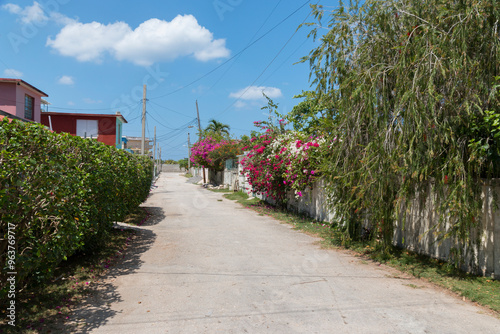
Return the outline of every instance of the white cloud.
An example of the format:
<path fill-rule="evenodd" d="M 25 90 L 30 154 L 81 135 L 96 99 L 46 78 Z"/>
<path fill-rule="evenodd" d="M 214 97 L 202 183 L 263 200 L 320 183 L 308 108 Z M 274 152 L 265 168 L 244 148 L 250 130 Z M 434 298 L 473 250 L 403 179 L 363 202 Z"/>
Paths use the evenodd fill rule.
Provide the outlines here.
<path fill-rule="evenodd" d="M 127 24 L 123 22 L 118 22 L 105 25 L 97 22 L 88 23 L 70 22 L 60 31 L 54 39 L 48 38 L 47 45 L 63 55 L 73 57 L 80 61 L 91 61 L 100 62 L 107 53 L 119 60 L 129 61 L 137 65 L 148 66 L 160 61 L 171 61 L 182 56 L 191 56 L 200 61 L 206 61 L 214 59 L 228 57 L 230 52 L 225 46 L 225 39 L 214 39 L 213 33 L 199 24 L 193 15 L 179 15 L 171 21 L 152 19 L 145 21 L 134 30 Z"/>
<path fill-rule="evenodd" d="M 236 92 L 231 93 L 228 97 L 244 100 L 263 100 L 264 98 L 263 93 L 267 95 L 270 98 L 278 98 L 282 96 L 282 91 L 278 88 L 273 87 L 257 86 L 249 86 Z"/>
<path fill-rule="evenodd" d="M 54 22 L 58 24 L 67 25 L 76 22 L 75 20 L 68 17 L 58 12 L 45 10 L 41 4 L 35 1 L 32 6 L 27 6 L 23 8 L 16 4 L 10 3 L 3 5 L 1 8 L 7 11 L 12 14 L 19 16 L 21 22 L 25 24 L 34 24 L 40 26 L 44 25 L 48 22 Z"/>
<path fill-rule="evenodd" d="M 240 100 L 237 100 L 234 105 L 236 107 L 234 108 L 240 109 L 245 108 L 249 105 L 248 104 Z"/>
<path fill-rule="evenodd" d="M 66 25 L 77 22 L 75 19 L 72 19 L 60 13 L 56 12 L 51 12 L 49 17 L 51 21 L 53 21 L 59 24 Z"/>
<path fill-rule="evenodd" d="M 60 77 L 58 81 L 59 84 L 66 85 L 73 85 L 74 83 L 74 79 L 70 76 L 65 75 L 61 77 Z"/>
<path fill-rule="evenodd" d="M 87 104 L 97 104 L 102 103 L 102 100 L 95 100 L 88 98 L 84 98 L 83 101 Z"/>
<path fill-rule="evenodd" d="M 21 14 L 23 10 L 22 9 L 19 5 L 10 3 L 9 3 L 2 6 L 3 9 L 8 11 L 13 14 Z"/>
<path fill-rule="evenodd" d="M 131 32 L 130 28 L 125 22 L 117 22 L 112 24 L 106 25 L 96 22 L 85 24 L 77 22 L 73 22 L 65 26 L 59 33 L 53 41 L 50 37 L 47 41 L 47 45 L 58 51 L 61 55 L 73 57 L 82 62 L 91 61 L 100 62 L 106 52 L 112 52 L 114 43 L 118 40 L 123 39 L 125 35 Z"/>
<path fill-rule="evenodd" d="M 76 104 L 72 101 L 69 101 L 67 104 L 70 106 L 74 106 Z"/>
<path fill-rule="evenodd" d="M 42 7 L 39 3 L 35 1 L 32 6 L 27 6 L 23 8 L 18 5 L 10 3 L 3 5 L 2 8 L 13 14 L 20 16 L 21 22 L 26 24 L 35 23 L 40 23 L 48 21 L 49 18 L 46 16 Z"/>
<path fill-rule="evenodd" d="M 3 73 L 5 77 L 16 78 L 21 78 L 23 75 L 23 73 L 17 70 L 13 69 L 5 69 Z"/>

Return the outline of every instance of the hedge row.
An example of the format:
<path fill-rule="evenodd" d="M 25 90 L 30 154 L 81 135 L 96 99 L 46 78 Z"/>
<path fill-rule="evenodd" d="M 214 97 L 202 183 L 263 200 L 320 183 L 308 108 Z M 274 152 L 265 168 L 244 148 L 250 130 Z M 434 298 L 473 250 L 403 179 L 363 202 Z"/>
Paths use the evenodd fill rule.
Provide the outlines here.
<path fill-rule="evenodd" d="M 0 124 L 0 263 L 2 270 L 2 292 L 5 284 L 5 274 L 10 271 L 17 271 L 18 286 L 29 279 L 43 280 L 50 277 L 54 268 L 62 261 L 77 251 L 95 248 L 105 239 L 114 222 L 121 220 L 147 198 L 152 180 L 152 162 L 147 158 L 133 155 L 95 141 L 65 134 L 56 134 L 37 124 L 28 124 L 15 121 L 8 123 L 5 118 Z M 8 259 L 8 242 L 16 244 L 15 270 L 11 270 Z"/>

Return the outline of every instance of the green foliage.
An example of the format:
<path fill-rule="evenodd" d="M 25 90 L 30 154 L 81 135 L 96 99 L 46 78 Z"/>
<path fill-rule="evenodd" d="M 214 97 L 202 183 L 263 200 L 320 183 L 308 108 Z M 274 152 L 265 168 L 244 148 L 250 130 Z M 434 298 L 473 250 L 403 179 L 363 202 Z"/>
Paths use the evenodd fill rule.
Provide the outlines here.
<path fill-rule="evenodd" d="M 203 131 L 202 137 L 213 137 L 219 139 L 217 140 L 225 139 L 229 139 L 230 135 L 229 130 L 230 132 L 230 126 L 226 124 L 224 124 L 214 119 L 211 119 L 208 125 Z"/>
<path fill-rule="evenodd" d="M 375 234 L 387 245 L 391 243 L 393 222 L 407 203 L 418 195 L 424 197 L 429 190 L 438 195 L 439 200 L 436 205 L 440 225 L 448 219 L 452 226 L 442 238 L 453 237 L 470 247 L 474 240 L 472 231 L 481 220 L 480 177 L 485 175 L 499 177 L 498 170 L 494 168 L 498 145 L 492 145 L 498 122 L 498 99 L 492 79 L 500 74 L 498 21 L 500 17 L 500 4 L 496 1 L 474 1 L 366 0 L 361 6 L 358 1 L 351 1 L 348 7 L 343 5 L 329 14 L 328 32 L 321 37 L 319 46 L 302 60 L 309 62 L 315 90 L 315 105 L 323 105 L 330 113 L 320 122 L 318 131 L 324 134 L 339 134 L 338 144 L 333 147 L 323 168 L 332 195 L 330 203 L 339 216 L 343 217 L 348 237 L 358 237 L 362 220 L 368 219 L 374 228 Z M 325 11 L 319 6 L 313 6 L 313 13 L 318 20 L 318 26 L 324 27 Z M 313 27 L 310 36 L 318 37 L 316 24 L 308 24 Z"/>
<path fill-rule="evenodd" d="M 191 160 L 195 166 L 203 166 L 215 171 L 220 171 L 224 170 L 226 160 L 231 159 L 235 159 L 241 153 L 241 146 L 238 140 L 221 139 L 221 137 L 212 137 L 208 136 L 197 142 L 191 147 Z"/>
<path fill-rule="evenodd" d="M 51 276 L 54 268 L 63 260 L 79 250 L 91 250 L 99 245 L 106 237 L 114 222 L 121 220 L 147 198 L 150 189 L 152 164 L 150 159 L 132 155 L 124 151 L 94 141 L 68 135 L 52 133 L 39 124 L 27 124 L 14 121 L 10 123 L 4 119 L 0 124 L 0 262 L 2 269 L 2 284 L 6 283 L 3 276 L 9 269 L 6 260 L 7 250 L 8 228 L 15 226 L 16 267 L 18 284 L 24 283 L 29 279 L 43 280 Z"/>
<path fill-rule="evenodd" d="M 178 161 L 179 167 L 180 169 L 184 169 L 187 170 L 189 166 L 189 163 L 188 158 L 183 158 L 185 159 L 182 159 Z"/>
<path fill-rule="evenodd" d="M 286 119 L 292 124 L 295 131 L 299 131 L 309 135 L 317 135 L 321 127 L 321 121 L 329 116 L 329 114 L 327 109 L 320 104 L 316 97 L 315 92 L 308 91 L 293 97 L 296 98 L 306 98 L 295 106 L 293 108 L 291 112 L 286 115 Z"/>

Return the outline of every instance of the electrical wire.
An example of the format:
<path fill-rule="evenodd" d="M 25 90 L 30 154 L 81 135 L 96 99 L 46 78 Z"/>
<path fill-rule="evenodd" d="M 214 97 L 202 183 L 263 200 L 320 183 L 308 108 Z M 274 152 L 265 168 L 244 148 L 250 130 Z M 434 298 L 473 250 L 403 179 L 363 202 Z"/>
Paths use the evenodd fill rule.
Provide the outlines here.
<path fill-rule="evenodd" d="M 192 81 L 190 83 L 168 93 L 155 97 L 149 99 L 156 99 L 174 94 L 186 88 L 191 86 L 197 82 L 208 76 L 234 59 L 261 40 L 262 39 L 282 24 L 310 2 L 312 0 L 308 0 L 298 8 L 278 23 L 254 41 L 249 44 L 233 56 L 219 65 L 214 68 L 203 75 Z"/>
<path fill-rule="evenodd" d="M 168 107 L 163 106 L 157 103 L 150 101 L 149 100 L 150 105 L 152 104 L 156 106 L 167 110 L 180 115 L 186 117 L 190 118 L 193 117 L 189 115 L 189 116 L 180 112 L 175 110 Z"/>
<path fill-rule="evenodd" d="M 215 116 L 218 117 L 225 113 L 239 101 L 240 101 L 242 97 L 246 94 L 249 89 L 255 85 L 255 84 L 269 68 L 274 62 L 290 42 L 296 34 L 297 34 L 298 30 L 295 30 L 291 37 L 287 40 L 283 46 L 269 63 L 264 69 L 251 84 L 247 86 L 247 87 L 240 95 L 236 100 L 231 103 L 228 107 L 218 114 Z M 304 20 L 303 20 L 302 24 L 306 22 L 306 21 L 310 15 L 310 13 L 308 13 L 308 14 Z"/>
<path fill-rule="evenodd" d="M 283 0 L 279 0 L 277 4 L 275 6 L 261 25 L 258 29 L 249 40 L 249 43 L 251 43 L 268 21 L 282 1 Z M 229 71 L 238 59 L 240 58 L 243 53 L 238 54 L 232 63 L 224 72 L 214 83 L 208 90 L 209 91 L 213 89 L 222 79 Z"/>

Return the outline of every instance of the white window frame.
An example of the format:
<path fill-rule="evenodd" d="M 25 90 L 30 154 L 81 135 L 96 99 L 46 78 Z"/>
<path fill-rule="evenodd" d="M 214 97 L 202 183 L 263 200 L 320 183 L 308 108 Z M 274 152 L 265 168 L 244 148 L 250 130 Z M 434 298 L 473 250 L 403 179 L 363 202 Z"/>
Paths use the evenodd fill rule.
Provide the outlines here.
<path fill-rule="evenodd" d="M 84 138 L 90 138 L 97 139 L 98 135 L 98 120 L 78 119 L 75 121 L 77 122 L 76 127 L 76 135 L 81 137 Z"/>

